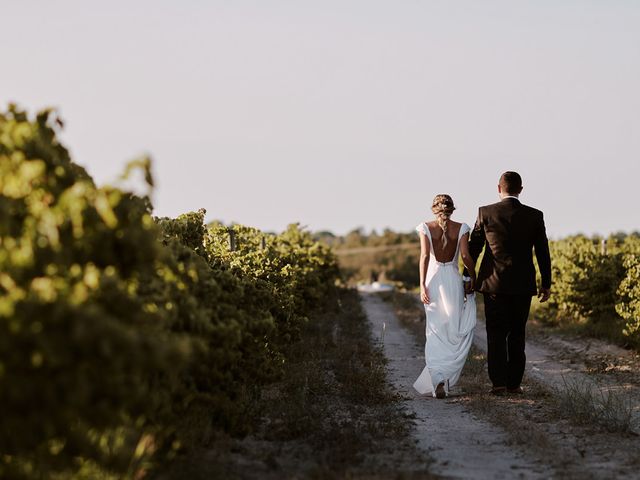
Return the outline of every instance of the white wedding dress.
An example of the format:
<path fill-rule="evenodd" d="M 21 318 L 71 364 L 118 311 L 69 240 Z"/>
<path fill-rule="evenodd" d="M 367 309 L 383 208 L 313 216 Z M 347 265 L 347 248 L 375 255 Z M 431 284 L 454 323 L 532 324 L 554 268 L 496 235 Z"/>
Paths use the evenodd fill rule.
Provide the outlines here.
<path fill-rule="evenodd" d="M 430 256 L 425 283 L 429 291 L 430 304 L 425 304 L 426 318 L 425 367 L 412 386 L 420 393 L 435 395 L 436 386 L 441 382 L 445 382 L 445 391 L 449 394 L 449 388 L 457 383 L 471 346 L 476 322 L 476 311 L 475 294 L 465 295 L 462 278 L 458 266 L 460 240 L 464 234 L 470 231 L 469 225 L 463 223 L 460 228 L 455 254 L 451 262 L 439 262 L 435 259 L 433 244 L 428 226 L 424 222 L 416 227 L 417 231 L 422 232 L 427 236 L 430 246 Z"/>

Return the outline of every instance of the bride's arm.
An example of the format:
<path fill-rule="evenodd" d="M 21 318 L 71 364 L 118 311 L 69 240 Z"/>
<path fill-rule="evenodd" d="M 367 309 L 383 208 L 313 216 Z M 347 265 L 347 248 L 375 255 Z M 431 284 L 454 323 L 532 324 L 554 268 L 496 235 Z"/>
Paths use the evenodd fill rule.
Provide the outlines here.
<path fill-rule="evenodd" d="M 430 254 L 430 247 L 428 239 L 425 234 L 421 232 L 420 235 L 421 250 L 420 259 L 419 269 L 420 273 L 420 281 L 421 301 L 426 304 L 430 303 L 429 293 L 425 284 L 428 269 Z"/>
<path fill-rule="evenodd" d="M 462 237 L 460 243 L 460 254 L 464 265 L 468 273 L 472 283 L 471 285 L 472 289 L 476 280 L 475 263 L 470 252 L 469 247 L 469 233 L 465 233 Z"/>

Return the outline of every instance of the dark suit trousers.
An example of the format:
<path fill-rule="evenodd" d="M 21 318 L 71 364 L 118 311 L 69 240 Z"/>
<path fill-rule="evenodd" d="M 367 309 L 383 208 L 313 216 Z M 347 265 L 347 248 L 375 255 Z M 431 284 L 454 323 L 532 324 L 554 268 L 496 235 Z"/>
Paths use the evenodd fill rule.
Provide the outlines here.
<path fill-rule="evenodd" d="M 484 301 L 488 347 L 488 373 L 494 387 L 517 388 L 521 383 L 523 376 L 526 362 L 525 349 L 525 328 L 532 300 L 532 295 L 485 294 Z"/>

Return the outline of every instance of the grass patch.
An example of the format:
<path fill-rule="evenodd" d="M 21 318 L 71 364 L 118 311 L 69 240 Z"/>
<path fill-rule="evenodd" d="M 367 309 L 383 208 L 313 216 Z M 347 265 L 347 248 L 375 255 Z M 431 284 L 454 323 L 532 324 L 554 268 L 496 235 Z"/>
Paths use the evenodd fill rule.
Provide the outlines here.
<path fill-rule="evenodd" d="M 594 383 L 563 378 L 563 386 L 556 389 L 556 395 L 561 409 L 571 416 L 572 420 L 582 425 L 598 424 L 610 432 L 618 432 L 627 433 L 633 431 L 634 425 L 634 406 L 629 397 L 621 395 L 614 391 L 605 389 Z"/>
<path fill-rule="evenodd" d="M 163 472 L 151 478 L 166 480 L 184 478 L 196 480 L 208 478 L 244 479 L 325 478 L 433 478 L 428 474 L 401 470 L 399 458 L 404 455 L 419 463 L 421 458 L 409 436 L 411 424 L 401 407 L 400 396 L 386 381 L 386 358 L 380 345 L 374 345 L 368 322 L 355 290 L 340 289 L 322 312 L 318 313 L 305 325 L 301 342 L 292 345 L 283 380 L 263 390 L 256 407 L 255 432 L 242 440 L 221 436 L 197 451 L 189 452 L 163 468 Z"/>

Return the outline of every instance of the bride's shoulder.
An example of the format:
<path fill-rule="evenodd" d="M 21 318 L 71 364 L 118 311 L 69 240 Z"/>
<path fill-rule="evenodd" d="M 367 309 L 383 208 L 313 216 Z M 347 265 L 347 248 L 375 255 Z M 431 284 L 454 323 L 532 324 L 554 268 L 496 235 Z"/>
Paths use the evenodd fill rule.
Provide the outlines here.
<path fill-rule="evenodd" d="M 462 222 L 460 228 L 461 235 L 463 235 L 466 233 L 470 232 L 471 230 L 470 226 L 466 223 Z"/>
<path fill-rule="evenodd" d="M 423 221 L 415 227 L 415 231 L 421 232 L 425 234 L 430 233 L 430 228 L 433 228 L 433 223 L 435 223 L 436 222 Z"/>

